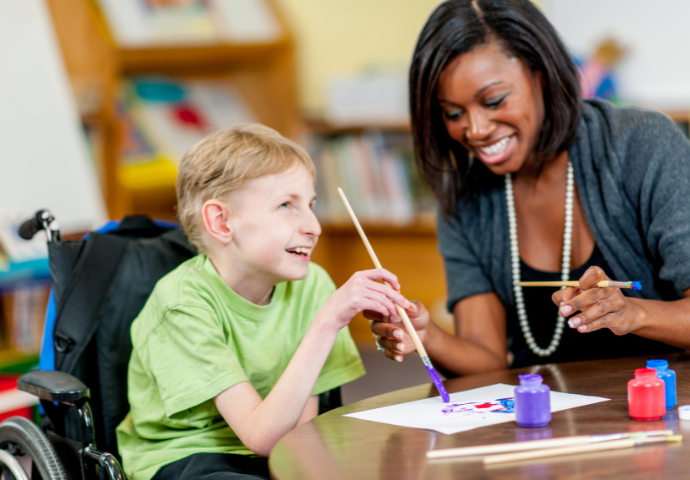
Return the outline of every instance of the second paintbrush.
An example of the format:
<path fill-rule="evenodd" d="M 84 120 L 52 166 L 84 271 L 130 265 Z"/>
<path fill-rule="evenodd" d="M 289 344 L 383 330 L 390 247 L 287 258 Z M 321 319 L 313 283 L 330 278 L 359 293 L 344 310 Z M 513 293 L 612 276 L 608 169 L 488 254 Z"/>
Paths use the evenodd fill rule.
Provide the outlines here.
<path fill-rule="evenodd" d="M 514 285 L 518 285 L 524 287 L 579 287 L 579 281 L 527 281 L 525 282 L 515 282 Z M 601 281 L 596 284 L 597 287 L 605 288 L 609 287 L 634 290 L 639 291 L 641 290 L 641 283 L 638 281 L 615 281 L 608 280 L 604 281 Z"/>

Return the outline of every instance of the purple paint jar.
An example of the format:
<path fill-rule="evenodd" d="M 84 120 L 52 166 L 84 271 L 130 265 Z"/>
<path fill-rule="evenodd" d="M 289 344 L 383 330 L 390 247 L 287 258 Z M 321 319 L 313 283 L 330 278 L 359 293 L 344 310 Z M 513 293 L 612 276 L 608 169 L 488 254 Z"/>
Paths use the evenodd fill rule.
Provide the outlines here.
<path fill-rule="evenodd" d="M 551 421 L 550 398 L 550 388 L 542 383 L 543 379 L 541 375 L 535 374 L 519 375 L 520 385 L 515 388 L 515 411 L 517 424 L 522 427 L 542 427 L 547 425 Z"/>

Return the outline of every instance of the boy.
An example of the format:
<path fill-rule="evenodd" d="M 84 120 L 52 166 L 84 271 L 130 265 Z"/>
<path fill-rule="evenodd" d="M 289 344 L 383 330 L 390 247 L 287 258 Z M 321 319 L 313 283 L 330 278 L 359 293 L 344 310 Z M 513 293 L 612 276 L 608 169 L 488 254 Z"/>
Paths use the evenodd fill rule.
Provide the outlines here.
<path fill-rule="evenodd" d="M 187 237 L 202 252 L 161 279 L 131 329 L 133 348 L 128 374 L 128 394 L 131 411 L 117 429 L 119 448 L 128 477 L 133 480 L 200 478 L 269 478 L 265 457 L 284 434 L 317 415 L 319 394 L 360 377 L 365 373 L 347 326 L 354 315 L 365 309 L 396 316 L 394 301 L 407 309 L 410 304 L 400 293 L 396 277 L 383 269 L 358 272 L 337 291 L 325 271 L 309 261 L 321 230 L 312 210 L 316 199 L 314 166 L 306 152 L 298 145 L 261 125 L 243 125 L 212 135 L 191 148 L 181 162 L 177 183 L 178 213 Z M 394 288 L 380 283 L 387 280 Z"/>

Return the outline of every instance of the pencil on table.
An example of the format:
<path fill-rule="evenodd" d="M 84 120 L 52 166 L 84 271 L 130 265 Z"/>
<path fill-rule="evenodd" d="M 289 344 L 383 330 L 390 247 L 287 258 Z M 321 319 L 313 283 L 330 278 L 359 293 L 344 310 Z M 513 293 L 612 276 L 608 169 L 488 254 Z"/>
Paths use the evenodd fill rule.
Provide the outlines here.
<path fill-rule="evenodd" d="M 447 403 L 451 402 L 449 396 L 441 380 L 433 366 L 420 339 L 419 338 L 405 310 L 397 304 L 395 304 L 396 309 L 424 364 L 433 382 L 442 398 L 443 402 Z M 358 232 L 376 268 L 383 268 L 368 240 L 363 230 L 342 189 L 338 188 L 338 192 Z M 389 286 L 388 282 L 384 282 Z"/>
<path fill-rule="evenodd" d="M 525 287 L 579 287 L 579 281 L 525 281 L 523 282 L 516 282 L 513 284 Z M 601 281 L 596 284 L 597 287 L 605 288 L 610 287 L 640 291 L 641 289 L 641 283 L 638 281 L 613 281 L 607 280 L 605 281 Z"/>

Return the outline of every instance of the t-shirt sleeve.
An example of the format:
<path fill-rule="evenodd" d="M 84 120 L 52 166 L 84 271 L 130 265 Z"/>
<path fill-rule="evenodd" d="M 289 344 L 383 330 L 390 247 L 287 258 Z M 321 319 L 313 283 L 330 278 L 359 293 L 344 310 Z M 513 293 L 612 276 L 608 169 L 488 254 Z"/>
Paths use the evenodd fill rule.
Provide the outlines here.
<path fill-rule="evenodd" d="M 448 311 L 452 312 L 456 303 L 465 298 L 479 294 L 494 291 L 492 284 L 479 262 L 475 253 L 471 248 L 465 232 L 461 230 L 460 222 L 454 217 L 446 219 L 439 212 L 437 223 L 437 230 L 439 250 L 443 258 L 446 275 L 448 299 L 447 304 Z"/>
<path fill-rule="evenodd" d="M 165 312 L 163 320 L 150 335 L 147 343 L 149 367 L 157 383 L 164 406 L 166 415 L 170 418 L 177 413 L 192 408 L 210 400 L 229 387 L 248 379 L 240 363 L 232 341 L 226 342 L 226 336 L 232 332 L 224 332 L 217 315 L 211 310 L 199 307 L 181 306 Z"/>
<path fill-rule="evenodd" d="M 352 381 L 364 375 L 365 371 L 359 353 L 347 327 L 339 332 L 315 385 L 311 395 L 317 395 Z M 311 317 L 312 321 L 336 289 L 334 283 L 325 271 L 318 268 L 316 285 L 314 289 L 314 299 Z"/>

